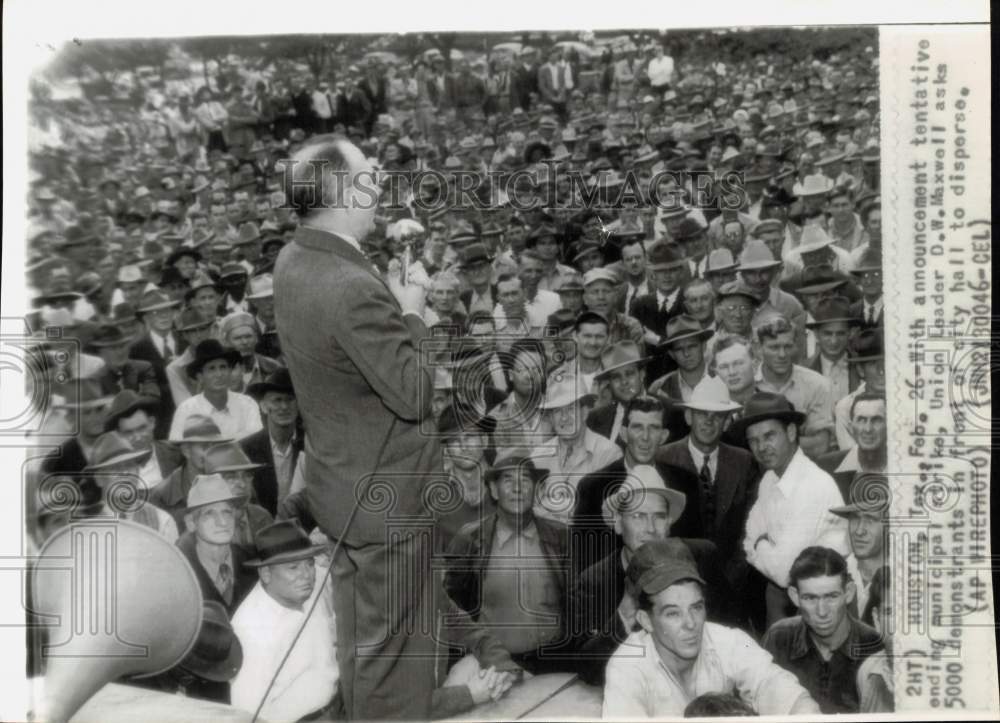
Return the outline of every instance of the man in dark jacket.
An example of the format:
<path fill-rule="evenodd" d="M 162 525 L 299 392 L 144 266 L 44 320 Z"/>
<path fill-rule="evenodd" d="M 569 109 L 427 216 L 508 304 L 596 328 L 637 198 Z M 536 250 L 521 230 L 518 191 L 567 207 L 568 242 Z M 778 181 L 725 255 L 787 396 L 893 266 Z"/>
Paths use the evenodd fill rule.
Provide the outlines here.
<path fill-rule="evenodd" d="M 274 516 L 277 512 L 278 505 L 289 493 L 296 464 L 303 447 L 303 437 L 294 388 L 288 370 L 281 367 L 262 382 L 250 385 L 247 391 L 261 405 L 264 429 L 241 440 L 240 444 L 251 461 L 261 466 L 255 470 L 253 483 L 258 503 Z"/>

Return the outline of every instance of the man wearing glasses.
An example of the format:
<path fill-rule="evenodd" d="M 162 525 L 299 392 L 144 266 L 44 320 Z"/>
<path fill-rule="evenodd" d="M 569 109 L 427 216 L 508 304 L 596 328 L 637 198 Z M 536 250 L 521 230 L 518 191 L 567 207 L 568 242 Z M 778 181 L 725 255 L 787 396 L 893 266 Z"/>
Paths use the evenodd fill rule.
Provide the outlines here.
<path fill-rule="evenodd" d="M 788 595 L 798 608 L 799 615 L 776 622 L 763 637 L 762 645 L 773 657 L 777 664 L 796 675 L 799 682 L 819 705 L 823 714 L 859 712 L 859 699 L 855 683 L 858 670 L 865 658 L 883 649 L 879 633 L 849 614 L 848 608 L 856 593 L 855 584 L 850 580 L 845 559 L 840 553 L 830 548 L 815 546 L 805 548 L 793 562 L 789 575 Z"/>

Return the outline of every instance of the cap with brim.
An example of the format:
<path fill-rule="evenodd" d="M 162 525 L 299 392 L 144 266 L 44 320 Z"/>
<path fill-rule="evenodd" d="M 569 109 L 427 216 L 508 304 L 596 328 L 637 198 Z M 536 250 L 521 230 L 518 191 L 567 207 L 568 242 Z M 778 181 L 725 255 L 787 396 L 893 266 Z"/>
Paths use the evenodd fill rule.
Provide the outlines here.
<path fill-rule="evenodd" d="M 118 420 L 128 417 L 140 410 L 144 411 L 150 415 L 154 415 L 160 409 L 160 402 L 156 398 L 142 396 L 129 388 L 118 393 L 113 399 L 105 421 L 104 432 L 114 431 L 117 427 Z"/>
<path fill-rule="evenodd" d="M 732 424 L 733 433 L 739 437 L 745 436 L 747 429 L 754 424 L 770 420 L 776 420 L 783 423 L 803 424 L 806 419 L 806 415 L 796 410 L 793 404 L 782 395 L 768 392 L 758 391 L 745 403 L 743 415 Z"/>
<path fill-rule="evenodd" d="M 626 573 L 629 581 L 648 595 L 655 595 L 674 584 L 684 580 L 691 580 L 706 585 L 700 575 L 690 550 L 684 542 L 676 538 L 668 538 L 648 542 L 640 546 L 634 553 Z"/>
<path fill-rule="evenodd" d="M 203 679 L 219 683 L 226 683 L 232 680 L 242 667 L 243 659 L 242 645 L 230 625 L 226 611 L 222 604 L 215 601 L 204 601 L 201 628 L 194 646 L 177 666 Z"/>
<path fill-rule="evenodd" d="M 663 349 L 681 340 L 693 338 L 703 341 L 714 335 L 714 329 L 704 329 L 697 320 L 687 314 L 683 314 L 670 319 L 667 325 L 664 337 L 658 346 Z"/>
<path fill-rule="evenodd" d="M 171 444 L 195 443 L 214 444 L 232 441 L 231 438 L 223 436 L 218 426 L 209 417 L 202 415 L 192 415 L 185 420 L 180 438 L 172 438 L 168 440 Z"/>
<path fill-rule="evenodd" d="M 257 531 L 255 540 L 257 557 L 244 563 L 248 567 L 255 568 L 312 558 L 326 551 L 328 545 L 314 545 L 297 523 L 291 520 L 281 520 Z"/>
<path fill-rule="evenodd" d="M 721 286 L 718 293 L 719 300 L 732 296 L 740 296 L 749 299 L 755 307 L 762 305 L 762 300 L 756 296 L 750 287 L 738 280 L 727 283 Z"/>
<path fill-rule="evenodd" d="M 546 469 L 538 467 L 533 460 L 529 448 L 509 447 L 501 450 L 494 462 L 484 474 L 485 482 L 491 482 L 496 480 L 504 470 L 513 469 L 525 469 L 531 474 L 536 484 L 544 479 L 549 474 Z"/>
<path fill-rule="evenodd" d="M 597 267 L 587 271 L 583 278 L 583 284 L 585 287 L 598 281 L 605 281 L 615 285 L 619 284 L 620 280 L 617 274 L 613 271 L 604 267 Z"/>
<path fill-rule="evenodd" d="M 120 435 L 113 431 L 103 433 L 96 441 L 90 456 L 92 461 L 82 471 L 91 472 L 103 470 L 126 463 L 132 463 L 141 466 L 146 462 L 152 453 L 152 449 L 146 450 L 136 450 Z"/>
<path fill-rule="evenodd" d="M 601 380 L 609 376 L 612 371 L 628 366 L 645 364 L 650 358 L 642 354 L 637 344 L 629 340 L 623 340 L 606 348 L 602 353 L 601 361 L 603 368 L 599 373 L 595 375 L 595 380 Z"/>

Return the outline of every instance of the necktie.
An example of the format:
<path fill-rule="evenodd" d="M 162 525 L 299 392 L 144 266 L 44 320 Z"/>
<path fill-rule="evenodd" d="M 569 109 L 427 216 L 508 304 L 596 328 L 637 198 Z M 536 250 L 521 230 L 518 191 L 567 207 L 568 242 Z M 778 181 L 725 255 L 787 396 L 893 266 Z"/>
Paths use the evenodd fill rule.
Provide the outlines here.
<path fill-rule="evenodd" d="M 712 476 L 709 464 L 709 458 L 707 454 L 703 458 L 703 463 L 699 475 L 703 513 L 703 519 L 706 533 L 710 534 L 714 532 L 715 520 L 715 490 L 712 481 Z"/>
<path fill-rule="evenodd" d="M 164 364 L 167 365 L 173 361 L 174 356 L 169 343 L 165 337 L 163 340 L 163 356 Z"/>
<path fill-rule="evenodd" d="M 875 320 L 875 313 L 874 306 L 868 306 L 868 315 L 867 322 L 869 326 L 874 326 Z"/>
<path fill-rule="evenodd" d="M 232 602 L 233 584 L 232 571 L 228 563 L 224 562 L 220 564 L 218 572 L 218 589 L 228 605 Z"/>

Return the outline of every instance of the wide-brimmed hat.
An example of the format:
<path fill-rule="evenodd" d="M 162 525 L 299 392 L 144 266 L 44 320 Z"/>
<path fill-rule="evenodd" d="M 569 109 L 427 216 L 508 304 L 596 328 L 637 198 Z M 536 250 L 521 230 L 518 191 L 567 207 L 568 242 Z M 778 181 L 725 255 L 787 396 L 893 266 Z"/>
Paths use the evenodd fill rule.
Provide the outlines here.
<path fill-rule="evenodd" d="M 484 481 L 489 482 L 495 481 L 505 469 L 523 469 L 529 472 L 536 484 L 544 480 L 548 474 L 548 470 L 537 466 L 529 449 L 520 447 L 508 447 L 500 450 L 496 459 L 484 475 Z"/>
<path fill-rule="evenodd" d="M 201 253 L 193 247 L 181 246 L 169 254 L 164 261 L 164 266 L 167 267 L 173 266 L 179 259 L 186 256 L 192 258 L 195 262 L 199 262 L 203 259 Z"/>
<path fill-rule="evenodd" d="M 680 245 L 674 242 L 661 240 L 654 243 L 649 250 L 647 268 L 653 271 L 660 270 L 664 270 L 677 267 L 687 263 L 687 259 Z"/>
<path fill-rule="evenodd" d="M 704 234 L 708 230 L 696 219 L 690 216 L 682 220 L 679 226 L 674 233 L 674 240 L 683 243 L 695 239 Z"/>
<path fill-rule="evenodd" d="M 184 420 L 180 437 L 167 440 L 172 444 L 195 443 L 219 443 L 232 441 L 232 439 L 224 436 L 219 428 L 213 420 L 207 416 L 198 414 L 192 414 Z"/>
<path fill-rule="evenodd" d="M 219 272 L 220 279 L 224 279 L 228 277 L 241 276 L 249 276 L 249 272 L 245 266 L 238 262 L 233 261 L 224 263 Z"/>
<path fill-rule="evenodd" d="M 255 222 L 245 222 L 240 226 L 237 238 L 233 242 L 234 246 L 260 241 L 261 237 L 259 228 Z"/>
<path fill-rule="evenodd" d="M 195 378 L 206 364 L 214 360 L 221 359 L 225 360 L 233 367 L 239 362 L 241 357 L 238 351 L 229 347 L 225 347 L 222 343 L 215 339 L 209 338 L 198 343 L 194 350 L 194 359 L 186 367 L 186 372 L 191 378 Z"/>
<path fill-rule="evenodd" d="M 775 420 L 785 423 L 803 424 L 806 418 L 805 414 L 796 410 L 794 406 L 787 398 L 782 395 L 769 392 L 756 391 L 744 405 L 744 414 L 733 423 L 733 433 L 740 437 L 744 436 L 748 428 L 753 425 L 768 420 Z"/>
<path fill-rule="evenodd" d="M 61 399 L 53 401 L 53 408 L 61 408 L 79 410 L 106 407 L 111 403 L 113 396 L 105 392 L 99 382 L 94 379 L 72 379 L 52 389 L 52 396 Z"/>
<path fill-rule="evenodd" d="M 764 241 L 757 239 L 749 239 L 740 255 L 737 271 L 746 271 L 777 268 L 783 263 L 779 260 L 775 259 L 770 249 Z"/>
<path fill-rule="evenodd" d="M 851 315 L 850 309 L 851 305 L 850 300 L 842 296 L 824 298 L 819 301 L 813 314 L 814 320 L 806 324 L 807 328 L 815 329 L 827 323 L 844 322 L 850 325 L 859 325 L 861 320 Z"/>
<path fill-rule="evenodd" d="M 805 226 L 802 231 L 800 243 L 796 250 L 800 255 L 817 251 L 830 246 L 834 243 L 832 239 L 823 228 L 815 224 L 810 224 Z"/>
<path fill-rule="evenodd" d="M 163 309 L 175 307 L 182 303 L 178 300 L 174 300 L 161 290 L 157 288 L 145 292 L 142 296 L 136 309 L 136 313 L 140 314 Z"/>
<path fill-rule="evenodd" d="M 729 271 L 736 272 L 737 266 L 728 247 L 711 251 L 707 259 L 704 271 L 704 275 L 724 273 Z"/>
<path fill-rule="evenodd" d="M 215 317 L 207 314 L 195 308 L 188 308 L 181 313 L 176 323 L 176 331 L 183 332 L 210 326 L 215 322 Z"/>
<path fill-rule="evenodd" d="M 248 501 L 246 496 L 233 494 L 229 485 L 219 473 L 212 472 L 198 475 L 194 478 L 192 486 L 188 493 L 186 500 L 185 515 L 197 508 L 220 502 L 230 502 L 237 505 L 243 505 Z"/>
<path fill-rule="evenodd" d="M 813 174 L 805 177 L 801 185 L 795 189 L 796 196 L 805 197 L 820 195 L 825 195 L 832 191 L 834 186 L 834 182 L 823 174 Z"/>
<path fill-rule="evenodd" d="M 224 683 L 233 679 L 242 667 L 243 653 L 241 643 L 232 628 L 225 608 L 218 601 L 202 601 L 202 623 L 194 646 L 177 666 L 182 669 L 209 681 Z"/>
<path fill-rule="evenodd" d="M 222 442 L 208 449 L 205 456 L 205 469 L 209 474 L 257 469 L 266 466 L 252 462 L 238 442 Z"/>
<path fill-rule="evenodd" d="M 602 511 L 606 524 L 613 526 L 617 514 L 623 510 L 630 509 L 641 503 L 646 495 L 660 495 L 667 501 L 668 509 L 669 525 L 677 521 L 685 509 L 686 497 L 682 492 L 668 488 L 658 470 L 651 465 L 641 464 L 629 469 L 619 488 L 605 500 Z"/>
<path fill-rule="evenodd" d="M 643 355 L 638 345 L 630 340 L 622 340 L 605 348 L 601 355 L 602 369 L 595 377 L 596 381 L 605 378 L 614 370 L 627 366 L 644 364 L 651 358 Z"/>
<path fill-rule="evenodd" d="M 289 370 L 287 368 L 281 367 L 268 375 L 263 381 L 252 384 L 247 387 L 246 393 L 255 399 L 260 400 L 267 392 L 277 392 L 294 395 L 295 391 L 292 382 Z"/>
<path fill-rule="evenodd" d="M 160 408 L 160 402 L 157 398 L 142 396 L 130 389 L 125 389 L 113 397 L 104 427 L 105 433 L 116 430 L 118 420 L 132 415 L 137 411 L 142 410 L 153 416 Z"/>
<path fill-rule="evenodd" d="M 846 283 L 847 279 L 838 275 L 829 264 L 818 264 L 805 267 L 801 273 L 798 285 L 792 287 L 788 290 L 797 295 L 804 295 L 824 293 L 838 288 Z"/>
<path fill-rule="evenodd" d="M 736 280 L 722 285 L 718 292 L 718 299 L 720 302 L 723 298 L 731 296 L 741 296 L 751 300 L 755 307 L 760 306 L 763 302 L 754 292 L 750 287 L 740 280 Z"/>
<path fill-rule="evenodd" d="M 126 334 L 120 326 L 112 323 L 100 324 L 89 341 L 89 345 L 98 349 L 102 348 L 123 346 L 132 342 L 134 338 L 130 335 Z"/>
<path fill-rule="evenodd" d="M 681 400 L 671 400 L 676 406 L 689 409 L 710 412 L 724 413 L 737 411 L 742 408 L 742 404 L 731 401 L 728 389 L 719 377 L 713 376 L 705 376 L 693 389 L 690 397 L 687 401 Z"/>
<path fill-rule="evenodd" d="M 654 595 L 681 581 L 690 580 L 706 584 L 700 575 L 691 551 L 683 541 L 676 537 L 646 542 L 634 551 L 626 575 L 631 585 L 649 595 Z"/>
<path fill-rule="evenodd" d="M 548 385 L 545 396 L 539 410 L 552 410 L 562 408 L 574 403 L 579 402 L 586 404 L 595 400 L 596 396 L 588 391 L 582 379 L 572 375 L 568 376 L 562 380 Z"/>
<path fill-rule="evenodd" d="M 146 462 L 152 453 L 152 449 L 143 451 L 137 450 L 123 437 L 116 432 L 112 431 L 101 434 L 96 441 L 90 455 L 90 463 L 84 468 L 84 472 L 100 471 L 116 465 L 131 462 L 141 466 Z"/>
<path fill-rule="evenodd" d="M 849 272 L 854 275 L 860 275 L 867 272 L 882 270 L 882 254 L 880 249 L 869 247 L 864 252 L 859 258 L 856 266 Z"/>
<path fill-rule="evenodd" d="M 492 259 L 486 246 L 481 243 L 475 242 L 462 249 L 459 258 L 460 268 L 465 269 L 479 263 L 490 263 Z"/>
<path fill-rule="evenodd" d="M 709 338 L 714 334 L 714 330 L 703 328 L 697 320 L 686 314 L 681 314 L 670 319 L 667 324 L 664 339 L 657 345 L 661 348 L 665 348 L 680 340 L 690 338 L 697 338 L 703 341 Z"/>
<path fill-rule="evenodd" d="M 880 329 L 862 329 L 850 340 L 848 362 L 853 363 L 862 363 L 884 359 L 884 345 L 883 336 Z"/>
<path fill-rule="evenodd" d="M 250 289 L 246 296 L 247 299 L 252 300 L 268 298 L 272 298 L 274 295 L 273 276 L 269 273 L 264 273 L 250 279 Z"/>
<path fill-rule="evenodd" d="M 327 545 L 316 545 L 311 542 L 308 536 L 294 520 L 280 520 L 257 531 L 255 541 L 257 557 L 244 563 L 248 567 L 257 568 L 277 564 L 296 561 L 314 557 L 327 550 Z"/>

